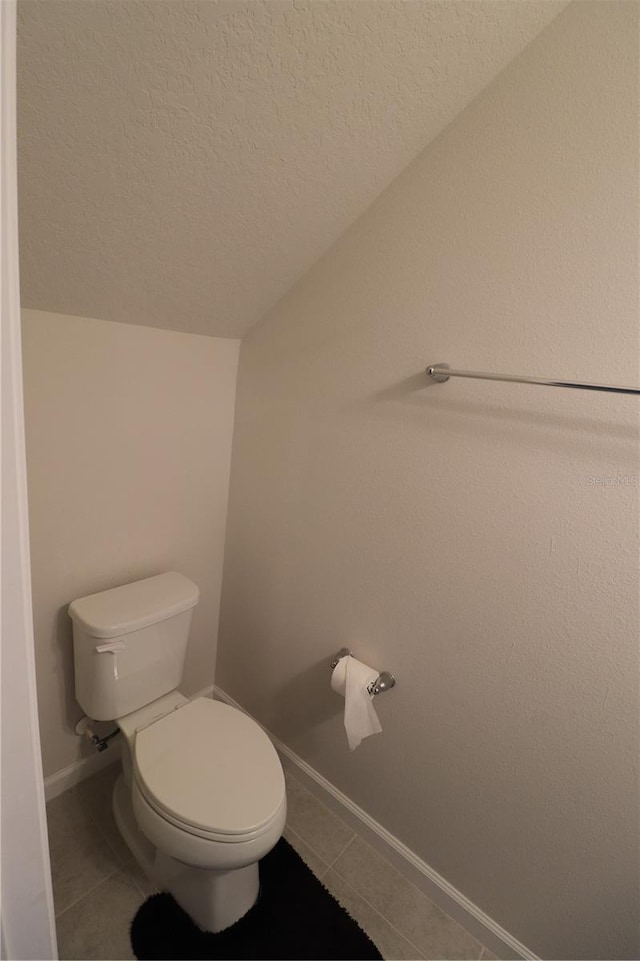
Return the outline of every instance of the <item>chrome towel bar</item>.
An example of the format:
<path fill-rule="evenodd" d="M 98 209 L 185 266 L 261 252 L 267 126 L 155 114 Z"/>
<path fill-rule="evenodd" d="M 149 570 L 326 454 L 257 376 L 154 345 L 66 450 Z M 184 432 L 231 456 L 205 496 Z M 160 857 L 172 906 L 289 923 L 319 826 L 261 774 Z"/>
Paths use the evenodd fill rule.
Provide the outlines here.
<path fill-rule="evenodd" d="M 427 366 L 426 373 L 435 383 L 445 383 L 451 377 L 463 377 L 467 378 L 520 383 L 608 392 L 632 395 L 640 395 L 640 388 L 605 385 L 581 382 L 532 377 L 521 375 L 513 375 L 451 369 L 447 364 L 439 363 Z"/>

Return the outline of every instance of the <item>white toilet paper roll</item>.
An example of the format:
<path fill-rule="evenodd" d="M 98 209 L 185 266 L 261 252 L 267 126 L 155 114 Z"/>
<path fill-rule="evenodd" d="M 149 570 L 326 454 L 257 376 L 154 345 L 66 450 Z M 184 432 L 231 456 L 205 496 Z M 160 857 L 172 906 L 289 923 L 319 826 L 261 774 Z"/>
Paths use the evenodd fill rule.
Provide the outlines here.
<path fill-rule="evenodd" d="M 381 725 L 372 702 L 372 698 L 367 689 L 368 685 L 378 677 L 378 671 L 350 656 L 345 656 L 339 660 L 332 673 L 331 684 L 333 690 L 345 698 L 344 724 L 350 749 L 355 750 L 364 738 L 382 731 Z"/>

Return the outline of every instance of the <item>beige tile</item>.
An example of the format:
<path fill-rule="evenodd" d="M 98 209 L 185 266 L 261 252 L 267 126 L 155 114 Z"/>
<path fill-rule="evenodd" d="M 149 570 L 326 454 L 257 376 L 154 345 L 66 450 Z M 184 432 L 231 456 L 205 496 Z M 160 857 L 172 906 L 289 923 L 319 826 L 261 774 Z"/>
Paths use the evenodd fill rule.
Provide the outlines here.
<path fill-rule="evenodd" d="M 119 760 L 78 785 L 76 789 L 79 798 L 86 812 L 96 825 L 103 836 L 112 848 L 120 864 L 123 865 L 131 859 L 131 853 L 123 839 L 117 826 L 113 815 L 112 802 L 113 788 L 116 780 L 122 769 Z"/>
<path fill-rule="evenodd" d="M 116 959 L 120 961 L 129 961 L 134 958 L 129 937 L 130 924 L 138 908 L 144 899 L 130 877 L 123 871 L 119 871 L 58 917 L 57 928 L 59 955 L 61 961 L 104 959 Z"/>
<path fill-rule="evenodd" d="M 71 789 L 47 804 L 47 815 L 53 889 L 56 915 L 63 911 L 97 885 L 119 869 L 120 864 L 114 853 L 89 816 L 75 789 Z"/>
<path fill-rule="evenodd" d="M 466 960 L 479 958 L 483 946 L 421 892 L 402 875 L 383 857 L 358 836 L 336 862 L 333 868 L 344 878 L 401 933 L 420 949 L 426 958 Z"/>
<path fill-rule="evenodd" d="M 153 894 L 158 893 L 159 889 L 147 876 L 135 859 L 131 859 L 124 867 L 123 869 L 131 878 L 145 899 Z"/>
<path fill-rule="evenodd" d="M 290 828 L 286 827 L 283 835 L 317 878 L 322 878 L 330 866 L 318 855 Z"/>
<path fill-rule="evenodd" d="M 79 784 L 75 789 L 80 797 L 86 802 L 89 811 L 96 817 L 100 817 L 111 810 L 112 793 L 115 782 L 122 770 L 121 762 L 117 761 L 104 768 Z"/>
<path fill-rule="evenodd" d="M 323 884 L 367 934 L 376 945 L 384 959 L 392 959 L 392 961 L 421 961 L 422 957 L 415 946 L 413 945 L 397 931 L 336 872 L 331 868 L 323 878 Z"/>
<path fill-rule="evenodd" d="M 336 815 L 323 804 L 301 784 L 292 777 L 287 777 L 287 800 L 288 806 L 287 825 L 327 863 L 331 865 L 354 836 L 354 832 Z"/>

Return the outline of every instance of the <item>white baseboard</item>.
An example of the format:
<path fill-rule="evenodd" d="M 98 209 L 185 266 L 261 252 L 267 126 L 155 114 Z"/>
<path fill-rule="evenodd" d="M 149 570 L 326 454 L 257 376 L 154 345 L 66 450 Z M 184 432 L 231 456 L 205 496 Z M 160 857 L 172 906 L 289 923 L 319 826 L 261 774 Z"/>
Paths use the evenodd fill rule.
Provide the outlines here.
<path fill-rule="evenodd" d="M 210 684 L 205 688 L 189 696 L 189 700 L 194 700 L 201 697 L 212 697 L 214 692 L 214 685 Z"/>
<path fill-rule="evenodd" d="M 120 744 L 117 739 L 104 751 L 81 758 L 44 779 L 45 801 L 49 801 L 80 783 L 87 778 L 92 776 L 102 769 L 120 760 L 121 752 Z"/>
<path fill-rule="evenodd" d="M 45 801 L 49 801 L 85 780 L 111 764 L 119 762 L 121 755 L 121 745 L 119 739 L 115 739 L 106 750 L 100 753 L 95 753 L 79 759 L 44 779 Z M 211 697 L 213 692 L 213 684 L 190 696 L 190 700 L 200 697 Z"/>
<path fill-rule="evenodd" d="M 413 884 L 498 957 L 531 961 L 538 961 L 538 957 L 454 887 L 444 878 L 325 778 L 268 731 L 266 731 L 282 758 L 285 768 L 294 769 L 297 777 L 317 796 L 385 857 Z M 243 707 L 219 687 L 213 685 L 213 696 L 246 713 Z"/>
<path fill-rule="evenodd" d="M 293 770 L 298 778 L 317 796 L 388 860 L 413 884 L 498 957 L 531 961 L 538 961 L 538 957 L 454 887 L 399 840 L 277 738 L 266 731 L 282 758 L 285 768 Z M 45 779 L 45 800 L 50 800 L 111 764 L 120 760 L 121 746 L 116 739 L 107 750 L 78 760 Z M 189 698 L 212 697 L 221 700 L 246 713 L 243 707 L 216 685 L 210 685 Z"/>

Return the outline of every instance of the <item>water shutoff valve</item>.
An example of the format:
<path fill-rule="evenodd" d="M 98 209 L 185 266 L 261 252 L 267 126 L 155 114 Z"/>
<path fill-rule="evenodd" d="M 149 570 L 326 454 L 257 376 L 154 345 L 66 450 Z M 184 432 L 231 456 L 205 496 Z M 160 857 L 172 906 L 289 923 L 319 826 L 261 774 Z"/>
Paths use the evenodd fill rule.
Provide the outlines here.
<path fill-rule="evenodd" d="M 75 725 L 75 733 L 79 736 L 83 736 L 87 737 L 98 752 L 102 752 L 108 748 L 110 741 L 120 732 L 118 727 L 104 736 L 100 736 L 95 733 L 93 726 L 96 722 L 85 716 Z"/>

